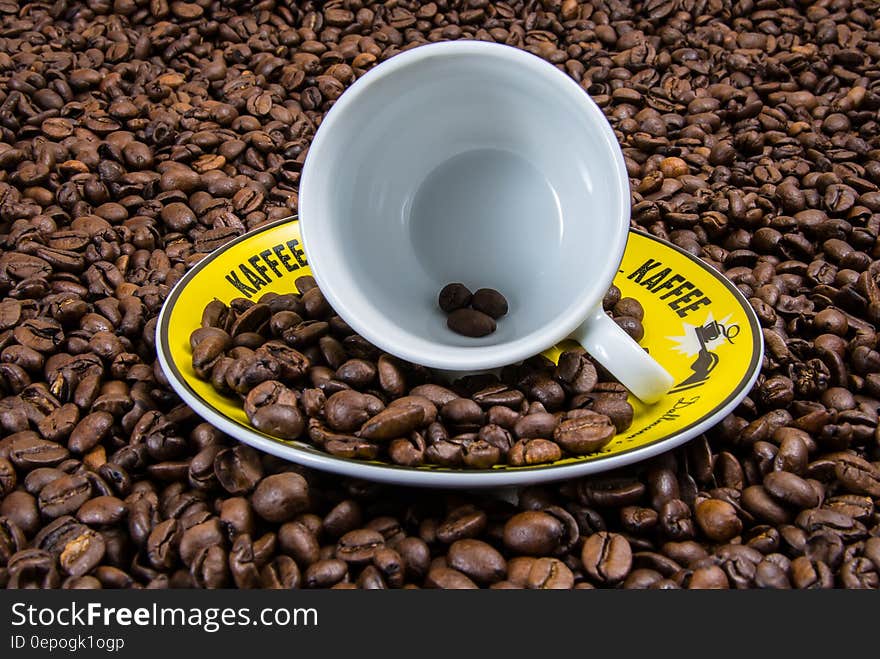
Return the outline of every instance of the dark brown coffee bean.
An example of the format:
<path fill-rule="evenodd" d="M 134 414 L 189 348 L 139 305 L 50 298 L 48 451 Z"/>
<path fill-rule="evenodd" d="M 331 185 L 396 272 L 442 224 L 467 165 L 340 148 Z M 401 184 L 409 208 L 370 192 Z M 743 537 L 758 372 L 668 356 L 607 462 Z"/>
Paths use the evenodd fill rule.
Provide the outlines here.
<path fill-rule="evenodd" d="M 248 493 L 258 484 L 263 474 L 259 454 L 248 446 L 240 445 L 234 448 L 220 451 L 214 459 L 214 471 L 220 485 L 229 493 L 235 495 Z"/>
<path fill-rule="evenodd" d="M 476 509 L 472 506 L 466 505 L 451 511 L 445 520 L 437 527 L 436 534 L 437 539 L 445 543 L 450 544 L 462 539 L 477 537 L 486 529 L 487 517 L 485 513 Z"/>
<path fill-rule="evenodd" d="M 662 530 L 667 537 L 673 540 L 684 540 L 692 538 L 695 533 L 693 522 L 690 509 L 684 501 L 676 498 L 665 502 L 660 508 L 660 525 Z"/>
<path fill-rule="evenodd" d="M 820 561 L 814 562 L 803 556 L 799 556 L 793 560 L 791 565 L 792 577 L 792 582 L 795 588 L 802 589 L 827 589 L 833 587 L 833 575 L 827 565 Z"/>
<path fill-rule="evenodd" d="M 506 562 L 501 554 L 489 544 L 479 540 L 465 539 L 454 542 L 449 548 L 447 558 L 449 566 L 461 572 L 480 584 L 487 584 L 503 579 L 506 574 Z"/>
<path fill-rule="evenodd" d="M 644 321 L 644 310 L 641 304 L 634 298 L 626 297 L 620 299 L 613 308 L 613 312 L 614 316 L 625 316 L 634 318 L 639 321 Z"/>
<path fill-rule="evenodd" d="M 616 583 L 622 581 L 630 571 L 632 564 L 632 551 L 630 545 L 624 537 L 618 534 L 603 532 L 599 532 L 587 538 L 582 548 L 581 557 L 584 568 L 591 577 L 601 583 Z"/>
<path fill-rule="evenodd" d="M 705 499 L 696 505 L 696 521 L 703 533 L 711 540 L 715 542 L 726 542 L 739 535 L 743 527 L 742 521 L 738 517 L 736 508 L 728 502 L 716 499 Z"/>
<path fill-rule="evenodd" d="M 753 485 L 743 490 L 742 499 L 743 507 L 751 514 L 757 518 L 768 523 L 778 525 L 787 523 L 791 517 L 790 513 L 760 485 Z"/>
<path fill-rule="evenodd" d="M 520 440 L 513 445 L 508 453 L 508 462 L 513 466 L 520 466 L 551 463 L 561 459 L 562 453 L 558 444 L 546 439 L 537 438 L 535 439 L 524 439 Z"/>
<path fill-rule="evenodd" d="M 448 388 L 435 384 L 425 384 L 414 387 L 409 394 L 417 396 L 421 396 L 432 402 L 435 406 L 439 408 L 452 400 L 460 397 Z"/>
<path fill-rule="evenodd" d="M 788 472 L 771 472 L 764 477 L 763 486 L 769 493 L 782 501 L 800 508 L 811 508 L 817 506 L 819 502 L 819 498 L 816 492 L 808 482 L 796 475 Z"/>
<path fill-rule="evenodd" d="M 403 437 L 420 427 L 424 423 L 425 415 L 423 406 L 412 405 L 406 406 L 390 407 L 372 417 L 362 425 L 358 435 L 365 439 L 375 441 L 389 440 L 394 438 Z"/>
<path fill-rule="evenodd" d="M 574 576 L 570 568 L 562 561 L 556 558 L 542 557 L 533 562 L 526 581 L 526 586 L 531 589 L 553 589 L 570 590 L 574 585 Z"/>
<path fill-rule="evenodd" d="M 21 549 L 25 549 L 26 543 L 25 536 L 21 529 L 16 525 L 14 521 L 6 517 L 0 517 L 0 566 L 6 566 L 13 555 Z"/>
<path fill-rule="evenodd" d="M 113 496 L 108 496 L 104 495 L 93 498 L 81 505 L 76 514 L 77 519 L 83 523 L 92 526 L 106 526 L 115 524 L 121 521 L 127 513 L 127 509 L 123 501 Z"/>
<path fill-rule="evenodd" d="M 299 587 L 301 580 L 301 573 L 295 561 L 289 557 L 281 555 L 275 558 L 261 569 L 260 574 L 260 587 L 269 589 L 288 590 L 295 589 Z"/>
<path fill-rule="evenodd" d="M 470 579 L 462 573 L 457 570 L 446 567 L 440 567 L 436 568 L 432 568 L 428 573 L 425 580 L 425 586 L 429 588 L 449 589 L 453 590 L 478 589 L 478 586 Z"/>
<path fill-rule="evenodd" d="M 9 581 L 6 588 L 17 589 L 22 588 L 40 589 L 57 588 L 60 584 L 60 577 L 57 570 L 54 557 L 46 551 L 34 548 L 27 548 L 17 552 L 9 559 L 8 566 Z"/>
<path fill-rule="evenodd" d="M 582 455 L 595 452 L 607 445 L 617 432 L 607 416 L 584 409 L 576 418 L 570 418 L 562 421 L 553 433 L 553 439 L 564 449 L 570 453 L 577 455 Z"/>
<path fill-rule="evenodd" d="M 565 531 L 563 524 L 555 517 L 544 512 L 536 511 L 526 511 L 518 514 L 510 518 L 504 526 L 503 537 L 504 545 L 509 551 L 519 554 L 534 555 L 538 556 L 543 555 L 554 554 L 561 544 Z"/>
<path fill-rule="evenodd" d="M 336 559 L 324 559 L 311 564 L 307 568 L 303 574 L 303 585 L 307 588 L 327 588 L 346 580 L 348 577 L 348 566 L 344 561 Z"/>
<path fill-rule="evenodd" d="M 447 326 L 453 331 L 464 336 L 477 338 L 485 336 L 494 332 L 496 328 L 495 320 L 490 316 L 477 310 L 466 308 L 461 308 L 451 312 L 447 320 Z"/>
<path fill-rule="evenodd" d="M 173 567 L 176 562 L 182 531 L 177 520 L 169 519 L 158 524 L 151 532 L 147 540 L 147 557 L 153 567 L 160 570 Z"/>
<path fill-rule="evenodd" d="M 102 442 L 112 430 L 114 419 L 108 412 L 98 411 L 83 417 L 76 425 L 71 432 L 68 439 L 68 448 L 75 453 L 86 453 Z"/>
<path fill-rule="evenodd" d="M 294 393 L 278 381 L 268 380 L 261 383 L 251 389 L 245 400 L 245 410 L 251 423 L 259 430 L 283 439 L 297 439 L 302 433 L 305 428 L 305 422 L 298 406 L 298 402 Z"/>
<path fill-rule="evenodd" d="M 179 541 L 179 554 L 184 564 L 192 567 L 194 560 L 201 550 L 216 545 L 222 545 L 224 541 L 220 524 L 217 518 L 212 519 L 192 526 L 183 531 Z"/>
<path fill-rule="evenodd" d="M 474 293 L 471 301 L 471 305 L 474 310 L 485 314 L 496 320 L 508 313 L 508 303 L 505 297 L 501 293 L 496 290 L 487 288 L 481 288 Z"/>
<path fill-rule="evenodd" d="M 462 283 L 450 283 L 443 287 L 439 294 L 438 300 L 438 304 L 441 310 L 447 313 L 450 313 L 458 309 L 466 307 L 471 303 L 472 295 L 470 291 Z"/>
<path fill-rule="evenodd" d="M 298 474 L 292 472 L 270 475 L 259 482 L 252 496 L 252 501 L 255 512 L 264 519 L 270 522 L 279 523 L 287 521 L 307 508 L 309 500 L 309 491 L 308 486 L 304 478 Z"/>
<path fill-rule="evenodd" d="M 41 513 L 47 518 L 54 518 L 73 513 L 91 497 L 92 491 L 92 485 L 84 475 L 74 474 L 76 475 L 64 475 L 49 483 L 39 491 L 38 501 Z"/>
<path fill-rule="evenodd" d="M 353 432 L 362 426 L 368 419 L 381 411 L 384 407 L 379 399 L 372 396 L 351 390 L 344 390 L 333 394 L 328 397 L 324 405 L 323 412 L 329 426 L 335 430 L 342 432 Z"/>
<path fill-rule="evenodd" d="M 17 476 L 13 465 L 6 458 L 0 458 L 0 498 L 4 498 L 15 489 L 17 482 Z"/>
<path fill-rule="evenodd" d="M 645 331 L 642 322 L 638 319 L 631 316 L 619 316 L 613 319 L 634 341 L 641 341 L 644 336 Z"/>
<path fill-rule="evenodd" d="M 687 585 L 688 589 L 702 590 L 703 589 L 725 589 L 729 588 L 729 581 L 724 571 L 719 566 L 711 565 L 712 566 L 699 567 L 693 571 L 689 578 Z"/>
<path fill-rule="evenodd" d="M 12 463 L 21 469 L 28 470 L 39 467 L 57 465 L 69 456 L 67 449 L 56 443 L 40 439 L 33 431 L 24 431 L 9 437 L 9 451 L 8 456 Z"/>
<path fill-rule="evenodd" d="M 17 490 L 4 497 L 0 503 L 0 515 L 8 518 L 20 528 L 26 535 L 31 536 L 35 534 L 39 528 L 40 522 L 40 516 L 36 498 L 27 492 Z"/>
<path fill-rule="evenodd" d="M 384 546 L 384 538 L 380 533 L 367 529 L 361 529 L 348 532 L 339 539 L 336 548 L 335 557 L 345 561 L 350 564 L 362 564 L 372 561 L 377 550 Z"/>
<path fill-rule="evenodd" d="M 301 565 L 307 565 L 319 561 L 319 545 L 314 533 L 303 524 L 298 522 L 289 522 L 282 525 L 278 532 L 278 542 L 281 550 L 292 557 Z"/>
<path fill-rule="evenodd" d="M 591 392 L 598 382 L 598 375 L 594 365 L 584 353 L 572 350 L 564 352 L 560 355 L 554 376 L 568 386 L 573 394 L 585 394 Z"/>

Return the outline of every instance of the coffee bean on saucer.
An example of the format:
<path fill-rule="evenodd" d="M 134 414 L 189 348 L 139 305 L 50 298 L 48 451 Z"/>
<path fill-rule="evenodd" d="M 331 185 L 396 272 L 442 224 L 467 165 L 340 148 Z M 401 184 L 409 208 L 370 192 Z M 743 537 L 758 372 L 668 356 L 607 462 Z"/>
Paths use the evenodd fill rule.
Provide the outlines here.
<path fill-rule="evenodd" d="M 635 298 L 627 297 L 623 297 L 614 305 L 612 313 L 615 317 L 620 316 L 626 316 L 635 318 L 641 322 L 644 318 L 644 310 L 641 304 Z"/>
<path fill-rule="evenodd" d="M 465 336 L 477 338 L 485 336 L 495 331 L 496 327 L 496 321 L 490 316 L 477 310 L 464 308 L 453 311 L 449 316 L 447 320 L 447 325 L 452 331 Z"/>
<path fill-rule="evenodd" d="M 508 313 L 508 303 L 505 297 L 495 289 L 483 288 L 477 290 L 474 294 L 471 303 L 472 308 L 476 310 L 484 313 L 496 320 Z"/>
<path fill-rule="evenodd" d="M 438 302 L 440 309 L 447 313 L 450 313 L 458 309 L 466 307 L 471 303 L 472 295 L 469 289 L 461 283 L 449 283 L 440 292 Z"/>
<path fill-rule="evenodd" d="M 620 316 L 613 319 L 634 341 L 640 341 L 644 336 L 644 326 L 640 320 L 631 316 Z"/>

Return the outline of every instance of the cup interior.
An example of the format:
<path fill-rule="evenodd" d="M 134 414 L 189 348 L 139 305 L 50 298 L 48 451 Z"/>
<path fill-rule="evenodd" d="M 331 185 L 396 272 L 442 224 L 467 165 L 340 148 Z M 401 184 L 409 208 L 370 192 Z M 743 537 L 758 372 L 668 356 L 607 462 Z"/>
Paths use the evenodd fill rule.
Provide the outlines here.
<path fill-rule="evenodd" d="M 365 337 L 397 356 L 440 368 L 490 368 L 536 353 L 572 332 L 605 293 L 622 257 L 628 224 L 629 191 L 620 148 L 600 110 L 574 82 L 550 64 L 511 48 L 481 42 L 430 45 L 396 56 L 360 80 L 336 103 L 319 130 L 305 163 L 300 192 L 300 215 L 306 251 L 320 285 L 338 312 Z M 489 286 L 505 294 L 511 308 L 494 333 L 478 340 L 450 332 L 436 301 L 439 290 L 448 282 L 462 282 L 473 290 Z"/>

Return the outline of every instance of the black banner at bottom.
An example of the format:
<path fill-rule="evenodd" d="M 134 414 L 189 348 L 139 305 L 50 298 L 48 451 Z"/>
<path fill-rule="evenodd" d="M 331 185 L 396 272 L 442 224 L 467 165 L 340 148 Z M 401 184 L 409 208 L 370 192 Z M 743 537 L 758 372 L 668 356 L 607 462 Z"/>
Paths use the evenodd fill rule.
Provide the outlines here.
<path fill-rule="evenodd" d="M 580 591 L 555 593 L 513 592 L 478 595 L 446 591 L 420 592 L 246 591 L 5 591 L 0 594 L 0 656 L 9 659 L 32 656 L 121 657 L 252 657 L 257 653 L 282 651 L 292 654 L 315 650 L 331 658 L 348 651 L 369 652 L 368 656 L 471 655 L 483 647 L 495 655 L 532 656 L 539 652 L 626 650 L 626 657 L 642 651 L 656 657 L 659 651 L 673 651 L 678 655 L 714 656 L 714 650 L 759 642 L 768 650 L 784 639 L 789 652 L 801 646 L 812 654 L 835 647 L 834 635 L 812 633 L 802 625 L 807 619 L 822 628 L 834 629 L 837 624 L 865 631 L 872 638 L 876 612 L 876 594 L 835 591 L 815 592 L 674 592 Z"/>

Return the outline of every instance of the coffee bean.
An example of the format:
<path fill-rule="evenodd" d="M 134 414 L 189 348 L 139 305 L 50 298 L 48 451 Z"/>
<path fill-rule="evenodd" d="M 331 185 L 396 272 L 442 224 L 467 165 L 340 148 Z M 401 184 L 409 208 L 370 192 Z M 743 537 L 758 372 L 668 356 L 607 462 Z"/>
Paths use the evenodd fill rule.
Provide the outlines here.
<path fill-rule="evenodd" d="M 179 554 L 184 564 L 192 567 L 194 561 L 201 551 L 214 545 L 222 545 L 224 540 L 218 518 L 214 518 L 191 526 L 182 532 L 179 541 Z M 175 530 L 172 524 L 167 531 L 156 538 L 159 546 L 167 543 L 168 531 Z M 175 543 L 174 538 L 169 541 Z"/>
<path fill-rule="evenodd" d="M 0 458 L 0 498 L 5 497 L 14 490 L 17 484 L 17 475 L 13 466 L 6 458 Z"/>
<path fill-rule="evenodd" d="M 496 320 L 508 313 L 508 303 L 505 297 L 501 293 L 496 290 L 487 288 L 481 288 L 474 293 L 471 301 L 471 305 L 474 310 L 485 314 Z"/>
<path fill-rule="evenodd" d="M 283 439 L 296 439 L 301 435 L 305 427 L 304 419 L 298 407 L 295 394 L 281 383 L 275 380 L 266 380 L 251 389 L 245 401 L 245 410 L 251 423 L 260 430 Z"/>
<path fill-rule="evenodd" d="M 743 506 L 746 510 L 757 518 L 768 523 L 779 525 L 784 524 L 790 520 L 790 513 L 779 503 L 762 487 L 758 485 L 753 485 L 743 490 L 742 497 Z"/>
<path fill-rule="evenodd" d="M 384 406 L 380 400 L 372 396 L 351 390 L 344 390 L 332 394 L 326 401 L 323 408 L 323 413 L 329 426 L 335 430 L 342 432 L 352 432 L 358 429 L 372 416 L 381 412 Z"/>
<path fill-rule="evenodd" d="M 763 482 L 764 487 L 768 492 L 782 501 L 801 508 L 811 508 L 817 506 L 819 502 L 818 495 L 808 482 L 794 474 L 786 472 L 773 472 L 766 475 Z"/>
<path fill-rule="evenodd" d="M 586 539 L 581 552 L 581 560 L 587 573 L 594 579 L 602 583 L 616 583 L 623 580 L 629 572 L 632 565 L 632 550 L 626 539 L 621 535 L 602 531 L 592 535 Z"/>
<path fill-rule="evenodd" d="M 286 590 L 297 589 L 301 582 L 301 573 L 295 561 L 290 557 L 281 555 L 275 558 L 269 563 L 264 566 L 260 572 L 260 587 L 269 589 Z"/>
<path fill-rule="evenodd" d="M 82 534 L 67 542 L 59 557 L 59 562 L 65 573 L 75 577 L 83 576 L 97 566 L 104 556 L 106 549 L 105 541 L 99 533 L 89 529 Z"/>
<path fill-rule="evenodd" d="M 724 571 L 718 566 L 713 566 L 700 567 L 694 570 L 687 585 L 687 589 L 725 589 L 729 588 L 729 581 Z"/>
<path fill-rule="evenodd" d="M 348 569 L 347 565 L 344 561 L 336 559 L 324 559 L 313 563 L 307 568 L 303 574 L 303 585 L 308 588 L 325 588 L 330 587 L 343 581 L 348 578 Z"/>
<path fill-rule="evenodd" d="M 504 526 L 503 536 L 504 546 L 513 553 L 532 555 L 553 554 L 560 545 L 564 532 L 564 527 L 558 519 L 544 512 L 536 511 L 529 511 L 520 513 L 510 518 Z"/>
<path fill-rule="evenodd" d="M 358 564 L 372 561 L 376 551 L 384 545 L 384 538 L 379 532 L 365 529 L 348 532 L 342 536 L 337 544 L 335 556 L 351 564 Z"/>
<path fill-rule="evenodd" d="M 560 355 L 554 376 L 569 387 L 574 394 L 585 394 L 591 392 L 598 382 L 598 376 L 596 368 L 583 352 L 576 351 L 566 351 Z"/>
<path fill-rule="evenodd" d="M 4 497 L 0 503 L 0 515 L 8 518 L 20 528 L 26 535 L 31 536 L 35 534 L 39 528 L 40 522 L 40 515 L 36 498 L 27 492 L 17 490 Z"/>
<path fill-rule="evenodd" d="M 87 501 L 79 507 L 76 516 L 79 521 L 90 526 L 107 526 L 115 524 L 119 522 L 125 517 L 127 510 L 124 502 L 114 496 L 110 496 L 105 495 L 95 497 Z"/>
<path fill-rule="evenodd" d="M 562 455 L 559 445 L 546 439 L 537 438 L 535 439 L 524 439 L 520 440 L 511 446 L 508 455 L 508 461 L 513 466 L 519 466 L 552 463 L 560 459 Z"/>
<path fill-rule="evenodd" d="M 615 317 L 622 316 L 630 317 L 640 321 L 644 321 L 644 310 L 641 304 L 634 298 L 626 297 L 620 299 L 614 306 L 612 312 Z"/>
<path fill-rule="evenodd" d="M 14 465 L 25 470 L 58 464 L 68 457 L 68 452 L 64 447 L 52 442 L 40 439 L 33 431 L 23 431 L 9 437 L 9 458 Z"/>
<path fill-rule="evenodd" d="M 472 293 L 462 283 L 450 283 L 443 287 L 439 294 L 438 304 L 443 312 L 450 313 L 458 309 L 465 308 L 471 303 Z"/>
<path fill-rule="evenodd" d="M 726 542 L 738 535 L 742 531 L 743 525 L 737 514 L 736 508 L 728 502 L 715 499 L 705 499 L 696 505 L 696 521 L 705 535 L 711 540 L 718 542 Z"/>
<path fill-rule="evenodd" d="M 425 417 L 424 407 L 415 405 L 408 406 L 390 407 L 374 416 L 364 423 L 359 432 L 360 436 L 369 440 L 386 440 L 407 435 L 422 425 Z"/>
<path fill-rule="evenodd" d="M 462 573 L 454 569 L 446 567 L 438 567 L 430 570 L 426 577 L 425 582 L 426 587 L 433 588 L 457 590 L 475 589 L 479 588 L 474 582 Z"/>
<path fill-rule="evenodd" d="M 487 543 L 479 540 L 464 539 L 454 542 L 448 549 L 447 559 L 449 566 L 461 572 L 476 582 L 482 584 L 491 583 L 503 579 L 506 574 L 506 561 L 497 550 Z"/>
<path fill-rule="evenodd" d="M 616 431 L 610 420 L 607 416 L 586 410 L 582 410 L 576 418 L 570 418 L 561 422 L 554 431 L 553 438 L 561 447 L 570 453 L 580 455 L 596 452 L 609 443 L 614 436 Z"/>
<path fill-rule="evenodd" d="M 619 316 L 613 319 L 634 341 L 641 341 L 645 333 L 644 328 L 640 320 L 631 316 Z"/>
<path fill-rule="evenodd" d="M 289 522 L 282 525 L 278 532 L 278 539 L 281 550 L 293 557 L 299 564 L 306 565 L 316 562 L 319 558 L 320 547 L 314 533 L 303 524 L 299 522 Z"/>
<path fill-rule="evenodd" d="M 45 517 L 54 518 L 73 513 L 90 498 L 92 490 L 91 482 L 83 475 L 76 474 L 74 475 L 64 475 L 49 483 L 40 490 L 38 500 L 40 511 Z"/>
<path fill-rule="evenodd" d="M 288 521 L 308 507 L 309 494 L 308 485 L 303 477 L 295 473 L 287 472 L 269 476 L 260 481 L 253 493 L 252 500 L 255 512 L 266 521 L 278 523 Z"/>
<path fill-rule="evenodd" d="M 487 523 L 487 517 L 485 513 L 471 506 L 467 505 L 455 509 L 449 513 L 445 520 L 436 528 L 436 538 L 445 543 L 450 544 L 462 539 L 476 537 L 484 531 Z"/>
<path fill-rule="evenodd" d="M 227 449 L 218 453 L 214 459 L 214 472 L 219 482 L 224 489 L 231 494 L 244 494 L 252 490 L 260 482 L 263 472 L 260 462 L 259 454 L 248 446 L 241 445 L 231 449 Z"/>
<path fill-rule="evenodd" d="M 574 576 L 570 568 L 563 562 L 556 558 L 541 557 L 533 562 L 526 581 L 526 586 L 531 589 L 559 589 L 568 590 L 574 586 Z"/>
<path fill-rule="evenodd" d="M 495 332 L 496 324 L 492 317 L 477 310 L 465 308 L 461 308 L 451 312 L 446 323 L 449 329 L 457 333 L 465 336 L 479 338 Z"/>

